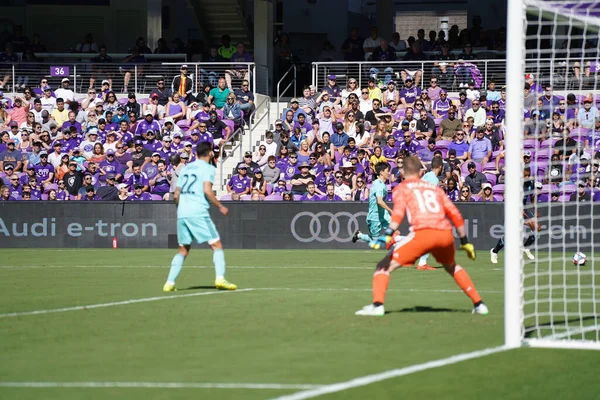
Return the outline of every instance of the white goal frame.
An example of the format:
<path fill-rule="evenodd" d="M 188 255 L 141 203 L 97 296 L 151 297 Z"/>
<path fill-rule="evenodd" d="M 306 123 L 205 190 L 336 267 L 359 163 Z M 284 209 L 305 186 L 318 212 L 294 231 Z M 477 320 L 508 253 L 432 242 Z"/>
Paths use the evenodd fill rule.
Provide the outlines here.
<path fill-rule="evenodd" d="M 504 282 L 505 286 L 505 348 L 538 347 L 600 350 L 600 341 L 574 340 L 566 340 L 567 335 L 558 334 L 547 338 L 531 339 L 526 338 L 524 329 L 523 240 L 523 183 L 522 179 L 509 179 L 505 184 L 504 220 L 505 228 Z M 552 5 L 539 0 L 508 0 L 507 18 L 506 73 L 506 90 L 507 96 L 505 120 L 505 130 L 510 133 L 505 137 L 505 176 L 523 177 L 522 153 L 523 149 L 523 134 L 510 134 L 523 132 L 523 92 L 525 69 L 526 10 L 528 5 L 551 12 L 556 12 Z M 582 22 L 598 25 L 598 19 L 578 16 Z M 596 325 L 575 333 L 581 333 L 598 329 Z"/>

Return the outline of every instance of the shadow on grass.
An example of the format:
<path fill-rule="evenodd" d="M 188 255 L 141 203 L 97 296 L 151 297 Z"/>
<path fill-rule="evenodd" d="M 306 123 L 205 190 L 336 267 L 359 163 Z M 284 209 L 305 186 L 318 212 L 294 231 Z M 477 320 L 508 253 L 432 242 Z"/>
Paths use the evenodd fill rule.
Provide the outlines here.
<path fill-rule="evenodd" d="M 185 288 L 178 288 L 178 291 L 195 290 L 215 289 L 217 288 L 213 285 L 214 286 L 193 286 Z"/>
<path fill-rule="evenodd" d="M 433 307 L 429 306 L 416 306 L 412 307 L 408 307 L 398 310 L 386 311 L 386 314 L 395 313 L 406 313 L 410 312 L 423 313 L 437 313 L 442 312 L 465 313 L 471 313 L 471 310 L 460 309 L 440 308 Z"/>
<path fill-rule="evenodd" d="M 538 327 L 543 328 L 553 327 L 556 329 L 564 329 L 565 333 L 567 330 L 567 324 L 578 324 L 584 321 L 595 320 L 598 316 L 585 316 L 587 317 L 577 318 L 577 317 L 566 320 L 562 319 L 558 319 L 551 322 L 543 323 L 538 326 L 533 325 L 525 327 L 524 338 L 538 338 L 537 331 Z M 580 326 L 576 326 L 572 329 L 576 330 L 580 328 Z M 573 334 L 576 335 L 576 333 Z"/>

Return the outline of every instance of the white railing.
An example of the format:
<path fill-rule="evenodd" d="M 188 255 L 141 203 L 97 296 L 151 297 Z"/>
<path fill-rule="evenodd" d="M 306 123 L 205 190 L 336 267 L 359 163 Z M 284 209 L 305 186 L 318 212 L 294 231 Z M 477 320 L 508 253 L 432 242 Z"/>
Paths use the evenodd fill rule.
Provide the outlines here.
<path fill-rule="evenodd" d="M 279 80 L 277 84 L 276 104 L 277 110 L 277 118 L 279 118 L 280 104 L 281 98 L 285 95 L 291 87 L 293 91 L 293 97 L 297 97 L 296 90 L 297 69 L 295 64 L 292 64 Z M 290 81 L 285 88 L 281 89 L 281 85 L 288 80 Z M 288 78 L 288 76 L 289 75 L 292 77 Z"/>
<path fill-rule="evenodd" d="M 95 64 L 88 62 L 66 63 L 68 62 L 36 63 L 23 62 L 14 64 L 0 64 L 0 82 L 6 78 L 5 91 L 9 88 L 14 94 L 22 89 L 23 85 L 33 88 L 39 87 L 42 79 L 47 80 L 49 85 L 54 89 L 59 88 L 61 80 L 66 77 L 71 80 L 71 89 L 78 93 L 85 93 L 88 87 L 92 86 L 99 88 L 103 79 L 111 81 L 111 89 L 117 93 L 123 93 L 126 79 L 128 81 L 127 90 L 131 92 L 146 93 L 156 87 L 156 81 L 160 78 L 164 78 L 166 86 L 170 87 L 173 78 L 179 74 L 181 65 L 186 64 L 194 85 L 193 89 L 194 93 L 201 91 L 205 83 L 216 87 L 219 78 L 229 76 L 234 88 L 238 88 L 242 79 L 247 76 L 251 86 L 250 90 L 254 91 L 256 84 L 255 63 L 231 63 L 227 62 L 217 63 L 194 63 L 182 61 L 179 62 L 147 63 L 142 64 L 114 63 Z M 238 71 L 233 73 L 228 71 Z"/>

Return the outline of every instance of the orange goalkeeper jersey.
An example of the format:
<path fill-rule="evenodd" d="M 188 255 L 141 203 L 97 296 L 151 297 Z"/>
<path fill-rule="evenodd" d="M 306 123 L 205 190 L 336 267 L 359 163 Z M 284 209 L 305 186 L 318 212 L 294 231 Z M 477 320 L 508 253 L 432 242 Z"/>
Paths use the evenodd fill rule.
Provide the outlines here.
<path fill-rule="evenodd" d="M 449 230 L 453 229 L 450 223 L 450 220 L 455 227 L 460 227 L 464 225 L 464 221 L 462 216 L 457 208 L 447 196 L 442 189 L 415 177 L 404 181 L 395 188 L 393 192 L 393 206 L 392 221 L 396 223 L 400 224 L 406 215 L 413 231 L 426 229 Z"/>

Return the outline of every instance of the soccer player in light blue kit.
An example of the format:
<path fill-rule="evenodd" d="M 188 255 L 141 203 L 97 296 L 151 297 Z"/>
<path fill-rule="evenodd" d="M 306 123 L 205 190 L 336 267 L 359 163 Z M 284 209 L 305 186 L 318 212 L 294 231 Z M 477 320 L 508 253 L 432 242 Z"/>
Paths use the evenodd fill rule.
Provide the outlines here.
<path fill-rule="evenodd" d="M 359 240 L 369 243 L 379 237 L 382 230 L 387 228 L 391 220 L 391 208 L 385 202 L 388 192 L 385 182 L 389 179 L 390 171 L 390 165 L 386 162 L 382 162 L 375 165 L 375 171 L 378 177 L 373 183 L 370 190 L 368 211 L 366 219 L 369 230 L 369 234 L 364 234 L 357 230 L 352 238 L 353 244 Z"/>
<path fill-rule="evenodd" d="M 177 207 L 177 230 L 179 250 L 172 260 L 170 271 L 166 282 L 163 288 L 164 292 L 176 291 L 175 281 L 180 273 L 185 259 L 188 255 L 193 239 L 200 243 L 206 242 L 213 250 L 213 260 L 216 274 L 215 287 L 222 290 L 236 290 L 237 286 L 225 280 L 225 261 L 223 248 L 218 233 L 209 213 L 209 201 L 215 205 L 223 215 L 228 216 L 228 209 L 221 204 L 215 196 L 212 190 L 216 168 L 209 163 L 214 157 L 213 146 L 210 142 L 202 142 L 197 147 L 197 160 L 185 166 L 181 171 L 177 181 L 177 185 L 174 195 L 174 200 Z"/>
<path fill-rule="evenodd" d="M 438 177 L 440 175 L 443 168 L 443 161 L 439 158 L 434 158 L 431 163 L 431 171 L 425 173 L 421 179 L 436 186 L 440 185 Z M 420 258 L 417 265 L 416 269 L 421 270 L 436 270 L 436 268 L 428 265 L 427 261 L 430 255 L 431 254 L 427 253 Z"/>

